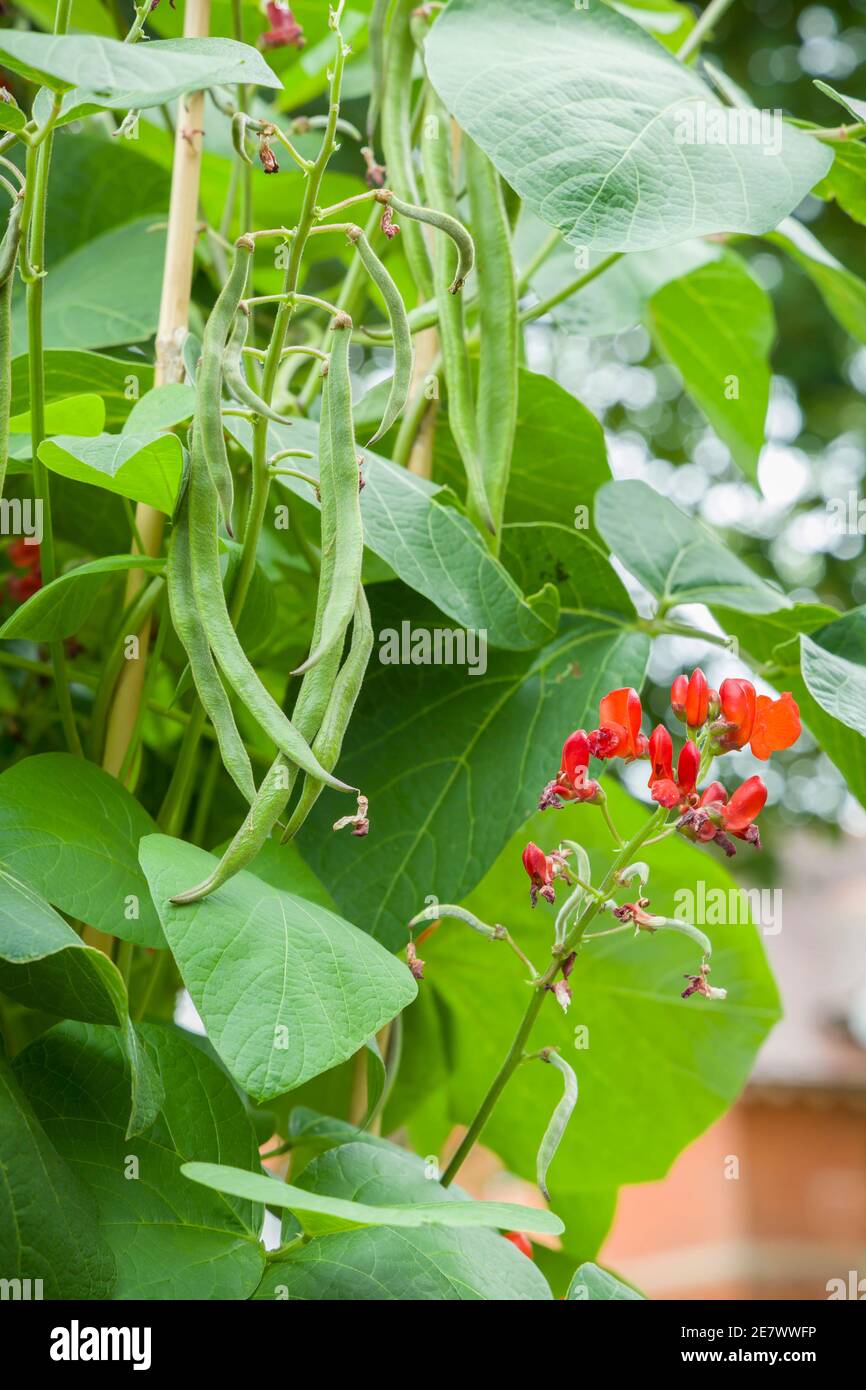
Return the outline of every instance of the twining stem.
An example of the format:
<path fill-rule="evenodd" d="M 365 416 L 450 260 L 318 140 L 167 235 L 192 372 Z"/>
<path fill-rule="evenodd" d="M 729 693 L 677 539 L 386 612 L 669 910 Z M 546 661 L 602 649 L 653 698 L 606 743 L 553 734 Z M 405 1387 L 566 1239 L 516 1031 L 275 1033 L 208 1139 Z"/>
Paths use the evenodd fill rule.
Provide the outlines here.
<path fill-rule="evenodd" d="M 662 824 L 667 814 L 666 808 L 659 808 L 616 856 L 599 890 L 601 896 L 589 904 L 563 942 L 558 945 L 547 970 L 535 983 L 531 997 L 508 1052 L 457 1150 L 448 1164 L 441 1180 L 443 1186 L 450 1185 L 481 1133 L 507 1083 L 523 1059 L 525 1046 L 544 1001 L 545 995 L 560 970 L 562 961 L 579 945 L 586 927 L 601 910 L 602 901 L 615 886 L 617 873 L 629 864 L 635 853 Z"/>
<path fill-rule="evenodd" d="M 43 584 L 48 585 L 56 576 L 56 563 L 48 470 L 38 457 L 38 449 L 45 437 L 45 377 L 43 328 L 45 239 L 48 177 L 53 145 L 53 131 L 49 130 L 36 146 L 27 150 L 26 177 L 29 225 L 26 237 L 26 260 L 38 275 L 26 284 L 26 303 L 33 481 L 35 498 L 42 508 L 42 540 L 40 548 L 40 561 Z M 68 748 L 80 757 L 83 753 L 73 710 L 62 641 L 54 641 L 49 646 L 60 717 Z M 56 35 L 65 34 L 69 28 L 72 0 L 58 0 L 53 31 Z"/>
<path fill-rule="evenodd" d="M 722 17 L 731 6 L 734 0 L 711 0 L 700 16 L 695 25 L 678 50 L 676 55 L 681 61 L 685 61 L 695 50 L 702 41 L 704 37 Z"/>

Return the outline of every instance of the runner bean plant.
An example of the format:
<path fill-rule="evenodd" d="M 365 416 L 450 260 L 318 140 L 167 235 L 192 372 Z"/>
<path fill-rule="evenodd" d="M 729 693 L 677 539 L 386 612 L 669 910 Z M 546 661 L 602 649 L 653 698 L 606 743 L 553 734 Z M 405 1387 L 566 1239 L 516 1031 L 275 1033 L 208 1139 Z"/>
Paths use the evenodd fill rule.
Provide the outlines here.
<path fill-rule="evenodd" d="M 4 771 L 0 775 L 1 1279 L 37 1281 L 50 1299 L 584 1299 L 640 1297 L 594 1263 L 622 1184 L 653 1179 L 737 1097 L 779 1004 L 756 927 L 698 911 L 697 898 L 737 892 L 724 861 L 761 850 L 757 821 L 770 795 L 760 767 L 805 739 L 821 747 L 863 799 L 866 621 L 749 564 L 738 542 L 639 476 L 614 476 L 602 431 L 564 357 L 576 337 L 598 349 L 641 331 L 737 474 L 756 486 L 769 399 L 773 309 L 749 259 L 762 242 L 813 282 L 840 334 L 866 343 L 866 287 L 793 214 L 810 192 L 862 222 L 866 104 L 817 83 L 821 123 L 758 110 L 706 54 L 719 26 L 738 23 L 731 0 L 623 8 L 600 0 L 339 0 L 290 7 L 281 0 L 102 6 L 59 0 L 51 29 L 12 7 L 0 31 L 0 184 L 10 204 L 0 251 L 0 477 L 5 566 L 1 654 Z M 700 644 L 704 665 L 674 679 L 668 708 L 646 675 L 654 645 L 685 637 Z M 513 1176 L 516 1202 L 483 1199 L 478 1145 Z"/>

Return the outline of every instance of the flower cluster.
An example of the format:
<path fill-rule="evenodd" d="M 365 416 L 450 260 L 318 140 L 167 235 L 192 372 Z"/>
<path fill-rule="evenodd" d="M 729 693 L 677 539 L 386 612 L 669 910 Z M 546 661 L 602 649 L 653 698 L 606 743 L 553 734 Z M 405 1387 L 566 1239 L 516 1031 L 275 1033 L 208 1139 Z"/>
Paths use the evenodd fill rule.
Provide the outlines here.
<path fill-rule="evenodd" d="M 699 792 L 697 783 L 715 756 L 749 746 L 754 756 L 765 761 L 774 752 L 790 747 L 798 739 L 801 729 L 798 707 L 788 691 L 776 699 L 757 694 L 750 681 L 736 678 L 723 681 L 718 691 L 710 688 L 702 670 L 696 669 L 690 676 L 678 675 L 671 688 L 672 712 L 685 723 L 688 735 L 677 756 L 675 771 L 673 739 L 667 728 L 660 723 L 648 738 L 642 731 L 642 705 L 636 689 L 624 688 L 609 692 L 599 703 L 599 726 L 592 731 L 576 730 L 564 741 L 559 774 L 542 790 L 539 809 L 559 808 L 567 801 L 602 803 L 605 795 L 601 785 L 588 774 L 591 756 L 604 761 L 620 757 L 629 762 L 647 757 L 650 767 L 649 786 L 653 800 L 660 806 L 678 813 L 677 830 L 692 840 L 717 843 L 729 856 L 735 852 L 731 836 L 761 847 L 756 820 L 767 799 L 767 788 L 759 776 L 750 777 L 730 795 L 718 780 Z M 553 893 L 551 877 L 542 875 L 532 891 Z M 531 877 L 539 868 L 531 869 L 524 854 L 524 863 Z"/>

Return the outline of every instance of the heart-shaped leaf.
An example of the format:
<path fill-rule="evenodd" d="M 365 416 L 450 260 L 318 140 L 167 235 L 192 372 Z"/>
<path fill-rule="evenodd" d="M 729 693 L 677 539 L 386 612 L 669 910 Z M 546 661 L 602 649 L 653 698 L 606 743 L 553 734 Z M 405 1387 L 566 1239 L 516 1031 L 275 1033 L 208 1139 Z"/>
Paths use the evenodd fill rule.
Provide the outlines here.
<path fill-rule="evenodd" d="M 214 857 L 190 844 L 163 836 L 150 836 L 141 845 L 141 860 L 177 965 L 216 1050 L 237 1082 L 259 1101 L 278 1096 L 346 1060 L 414 998 L 417 991 L 409 970 L 358 928 L 324 908 L 271 886 L 243 871 L 205 899 L 189 905 L 172 905 L 170 897 L 206 879 L 215 865 Z"/>
<path fill-rule="evenodd" d="M 171 433 L 135 434 L 130 432 L 119 435 L 102 434 L 91 440 L 62 436 L 42 442 L 38 451 L 40 460 L 52 471 L 74 480 L 101 487 L 135 501 L 145 503 L 170 516 L 173 512 L 183 471 L 183 449 L 178 437 Z"/>

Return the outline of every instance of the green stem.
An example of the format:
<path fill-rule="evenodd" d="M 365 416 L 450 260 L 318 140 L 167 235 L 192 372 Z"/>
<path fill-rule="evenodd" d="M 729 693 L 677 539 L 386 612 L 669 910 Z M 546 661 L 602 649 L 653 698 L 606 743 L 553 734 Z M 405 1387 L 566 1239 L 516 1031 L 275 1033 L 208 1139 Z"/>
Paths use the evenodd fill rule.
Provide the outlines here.
<path fill-rule="evenodd" d="M 598 803 L 604 819 L 617 846 L 622 846 L 623 842 L 619 833 L 614 823 L 605 796 L 605 799 Z"/>
<path fill-rule="evenodd" d="M 447 1187 L 454 1179 L 463 1163 L 480 1136 L 488 1119 L 510 1078 L 523 1059 L 525 1046 L 544 1001 L 545 994 L 559 972 L 562 962 L 578 945 L 586 927 L 601 909 L 601 898 L 589 904 L 572 930 L 558 947 L 549 967 L 536 983 L 531 997 L 508 1052 L 463 1139 L 443 1174 L 442 1185 Z M 618 872 L 630 862 L 637 849 L 659 828 L 667 814 L 666 808 L 659 808 L 616 856 L 599 891 L 605 898 L 614 886 Z"/>
<path fill-rule="evenodd" d="M 734 0 L 711 0 L 700 16 L 694 27 L 678 50 L 676 56 L 683 62 L 695 51 L 707 33 L 722 17 L 732 4 Z"/>

